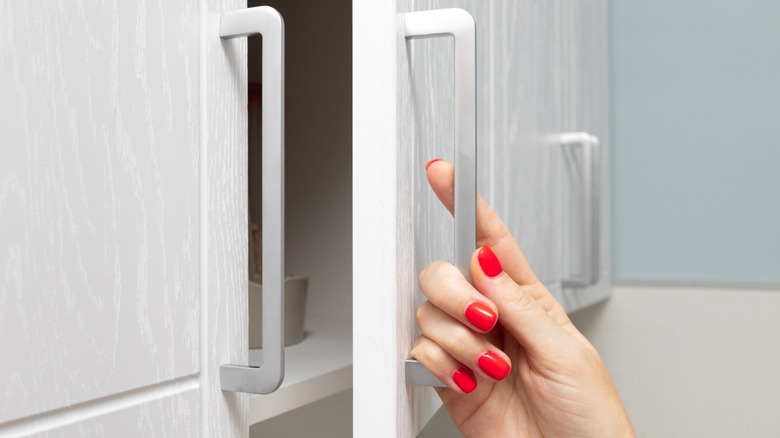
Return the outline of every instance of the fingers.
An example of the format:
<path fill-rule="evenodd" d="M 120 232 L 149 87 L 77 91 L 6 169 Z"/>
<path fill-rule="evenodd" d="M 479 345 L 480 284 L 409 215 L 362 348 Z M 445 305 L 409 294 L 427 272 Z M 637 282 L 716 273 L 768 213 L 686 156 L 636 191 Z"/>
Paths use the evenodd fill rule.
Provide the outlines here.
<path fill-rule="evenodd" d="M 477 247 L 488 245 L 506 262 L 505 269 L 519 284 L 531 284 L 537 281 L 532 269 L 509 231 L 503 222 L 484 200 L 481 196 L 478 195 L 477 206 Z M 429 183 L 439 199 L 448 210 L 452 213 L 454 209 L 454 167 L 448 161 L 437 160 L 429 163 L 426 171 Z"/>
<path fill-rule="evenodd" d="M 500 320 L 503 327 L 532 355 L 541 354 L 553 354 L 566 346 L 572 338 L 556 319 L 556 315 L 551 315 L 529 292 L 529 286 L 521 286 L 516 282 L 505 272 L 499 259 L 489 246 L 485 246 L 473 254 L 471 268 L 474 286 L 496 305 L 500 314 Z"/>
<path fill-rule="evenodd" d="M 437 344 L 425 336 L 419 337 L 411 351 L 411 356 L 417 360 L 442 382 L 452 389 L 467 394 L 475 390 L 478 384 L 474 373 L 467 367 L 461 364 Z"/>
<path fill-rule="evenodd" d="M 424 336 L 432 341 L 453 357 L 457 361 L 485 377 L 498 381 L 504 379 L 509 373 L 511 369 L 511 362 L 504 352 L 494 346 L 481 335 L 476 333 L 432 304 L 430 301 L 426 301 L 417 311 L 417 322 Z"/>
<path fill-rule="evenodd" d="M 426 267 L 420 274 L 419 283 L 422 290 L 431 303 L 461 323 L 483 333 L 491 330 L 496 324 L 498 317 L 496 306 L 476 290 L 456 267 L 448 263 L 442 262 L 434 262 Z"/>

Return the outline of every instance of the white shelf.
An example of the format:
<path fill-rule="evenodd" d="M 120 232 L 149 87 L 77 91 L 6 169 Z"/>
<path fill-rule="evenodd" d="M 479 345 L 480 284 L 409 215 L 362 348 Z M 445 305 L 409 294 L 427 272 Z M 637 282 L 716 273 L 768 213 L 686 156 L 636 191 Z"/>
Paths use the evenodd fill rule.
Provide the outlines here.
<path fill-rule="evenodd" d="M 306 316 L 305 339 L 299 344 L 285 348 L 285 376 L 282 386 L 274 393 L 267 395 L 253 395 L 249 397 L 249 424 L 255 424 L 345 390 L 352 388 L 352 331 L 351 320 L 347 318 Z M 250 364 L 259 366 L 262 362 L 262 349 L 250 349 L 249 354 Z"/>

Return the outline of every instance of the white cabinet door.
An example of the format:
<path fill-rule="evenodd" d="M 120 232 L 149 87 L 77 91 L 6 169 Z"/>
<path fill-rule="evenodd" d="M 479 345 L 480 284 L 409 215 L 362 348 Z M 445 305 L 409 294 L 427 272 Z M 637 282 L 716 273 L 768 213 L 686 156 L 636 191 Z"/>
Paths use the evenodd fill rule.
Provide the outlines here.
<path fill-rule="evenodd" d="M 526 81 L 522 86 L 533 91 L 539 75 L 506 77 L 507 63 L 496 64 L 495 55 L 511 45 L 494 40 L 501 33 L 493 28 L 505 5 L 497 2 L 461 1 L 397 2 L 367 5 L 354 2 L 354 167 L 353 171 L 354 203 L 354 420 L 356 436 L 415 436 L 441 404 L 431 388 L 406 385 L 403 365 L 417 332 L 413 313 L 422 300 L 417 285 L 417 274 L 422 267 L 437 259 L 453 260 L 453 221 L 431 193 L 424 176 L 424 164 L 433 157 L 453 160 L 456 127 L 454 117 L 454 49 L 451 37 L 404 41 L 402 20 L 404 12 L 455 7 L 466 9 L 474 18 L 477 28 L 477 133 L 479 170 L 478 187 L 490 201 L 504 206 L 507 214 L 532 210 L 532 203 L 520 208 L 500 187 L 525 183 L 524 192 L 543 198 L 550 187 L 533 176 L 549 176 L 538 168 L 548 154 L 538 144 L 543 129 L 554 129 L 555 113 L 542 111 L 543 122 L 538 122 L 530 101 L 523 120 L 516 102 L 518 87 L 512 88 L 513 81 Z M 523 122 L 524 135 L 512 137 L 508 132 L 519 123 L 511 124 L 496 135 L 496 124 L 507 120 Z M 543 240 L 555 224 L 548 224 L 549 213 L 536 211 L 534 218 L 545 225 Z M 539 263 L 547 257 L 541 252 L 554 250 L 554 244 L 547 248 L 537 244 Z M 536 59 L 530 53 L 512 58 L 518 63 Z M 513 165 L 516 159 L 525 173 L 520 179 Z M 506 150 L 512 150 L 511 161 L 500 165 Z M 552 278 L 555 267 L 545 267 Z M 511 140 L 511 146 L 496 145 Z"/>
<path fill-rule="evenodd" d="M 609 179 L 609 158 L 608 77 L 607 0 L 561 0 L 560 32 L 562 117 L 561 131 L 587 133 L 600 139 L 591 164 L 580 148 L 558 149 L 556 160 L 560 167 L 561 226 L 561 241 L 559 256 L 563 271 L 590 270 L 596 272 L 590 285 L 566 285 L 565 280 L 558 296 L 568 311 L 577 310 L 609 296 L 611 287 L 609 223 L 610 212 Z M 593 220 L 593 239 L 592 250 L 586 255 L 580 250 L 586 231 L 582 226 Z M 582 208 L 588 200 L 582 197 L 587 191 L 587 184 L 593 184 L 597 197 L 589 213 Z M 586 181 L 582 177 L 585 166 L 593 165 L 595 181 Z M 565 278 L 569 275 L 565 272 L 560 275 Z"/>
<path fill-rule="evenodd" d="M 65 3 L 4 1 L 0 1 L 0 136 L 0 344 L 0 435 L 111 436 L 240 436 L 247 433 L 242 396 L 219 390 L 218 364 L 246 362 L 246 88 L 245 42 L 222 42 L 218 36 L 219 15 L 222 11 L 246 7 L 238 1 L 110 2 Z"/>
<path fill-rule="evenodd" d="M 354 190 L 354 308 L 354 431 L 356 436 L 415 436 L 441 404 L 432 389 L 407 385 L 403 364 L 417 335 L 414 312 L 421 300 L 416 275 L 425 264 L 437 259 L 452 260 L 452 221 L 428 189 L 424 174 L 424 163 L 436 157 L 452 160 L 454 139 L 453 46 L 450 37 L 408 41 L 404 39 L 403 12 L 456 7 L 465 9 L 475 18 L 477 29 L 477 106 L 478 188 L 515 235 L 541 280 L 558 296 L 564 299 L 562 253 L 564 224 L 561 206 L 567 170 L 562 162 L 558 137 L 564 129 L 564 57 L 569 56 L 562 41 L 562 0 L 484 1 L 396 1 L 382 2 L 353 2 L 354 114 L 353 184 Z M 605 104 L 605 90 L 593 91 L 594 107 Z M 599 65 L 592 78 L 600 80 L 605 71 Z"/>
<path fill-rule="evenodd" d="M 506 0 L 491 2 L 490 39 L 490 60 L 491 78 L 490 97 L 492 116 L 487 120 L 489 137 L 480 169 L 488 200 L 517 240 L 539 279 L 554 293 L 558 291 L 561 273 L 558 255 L 560 218 L 557 201 L 560 182 L 560 175 L 556 160 L 558 150 L 553 139 L 560 132 L 561 96 L 560 92 L 561 62 L 558 21 L 560 16 L 557 1 L 539 0 Z"/>
<path fill-rule="evenodd" d="M 430 387 L 415 387 L 406 385 L 403 366 L 417 332 L 413 314 L 421 300 L 417 285 L 417 271 L 432 260 L 453 258 L 453 221 L 427 187 L 423 166 L 432 158 L 454 159 L 455 125 L 454 70 L 454 47 L 451 37 L 406 41 L 403 32 L 402 12 L 458 7 L 468 10 L 477 22 L 478 96 L 478 106 L 485 105 L 487 38 L 483 33 L 489 20 L 488 5 L 478 1 L 353 2 L 353 206 L 353 252 L 354 432 L 355 436 L 415 436 L 442 404 Z M 478 136 L 483 135 L 478 121 Z"/>

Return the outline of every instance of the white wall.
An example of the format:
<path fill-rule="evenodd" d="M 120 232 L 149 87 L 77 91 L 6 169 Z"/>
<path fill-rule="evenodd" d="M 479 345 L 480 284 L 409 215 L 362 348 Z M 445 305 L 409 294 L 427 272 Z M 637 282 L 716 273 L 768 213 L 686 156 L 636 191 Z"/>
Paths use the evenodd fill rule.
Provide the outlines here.
<path fill-rule="evenodd" d="M 576 326 L 592 341 L 602 356 L 619 390 L 639 436 L 652 437 L 759 437 L 780 436 L 780 349 L 780 290 L 748 290 L 701 288 L 619 287 L 615 287 L 611 300 L 576 313 L 572 317 Z"/>
<path fill-rule="evenodd" d="M 723 284 L 780 284 L 780 49 L 780 2 L 773 0 L 614 0 L 610 2 L 610 32 L 613 226 L 612 230 L 614 279 L 621 281 Z"/>
<path fill-rule="evenodd" d="M 780 2 L 765 0 L 678 1 L 674 0 L 614 1 L 610 3 L 610 59 L 612 147 L 612 271 L 617 282 L 780 285 L 780 137 L 775 134 L 780 118 L 780 33 L 776 25 L 780 16 Z M 663 288 L 616 286 L 611 300 L 573 315 L 574 322 L 599 349 L 621 393 L 640 436 L 687 437 L 780 436 L 780 417 L 776 412 L 780 399 L 780 286 L 773 289 Z"/>

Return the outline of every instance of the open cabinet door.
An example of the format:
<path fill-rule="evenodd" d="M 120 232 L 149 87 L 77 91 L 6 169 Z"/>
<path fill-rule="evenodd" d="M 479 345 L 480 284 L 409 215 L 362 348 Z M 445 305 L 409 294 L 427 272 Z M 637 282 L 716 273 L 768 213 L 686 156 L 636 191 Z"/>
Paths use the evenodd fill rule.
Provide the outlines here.
<path fill-rule="evenodd" d="M 472 17 L 476 27 L 475 105 L 475 134 L 477 146 L 477 188 L 511 230 L 538 276 L 570 311 L 608 295 L 604 266 L 607 252 L 592 263 L 583 249 L 595 246 L 593 230 L 600 230 L 604 239 L 604 217 L 585 215 L 585 207 L 593 208 L 583 197 L 601 194 L 606 178 L 583 192 L 583 159 L 575 157 L 575 165 L 566 167 L 562 144 L 577 143 L 562 135 L 572 126 L 564 124 L 564 108 L 573 78 L 563 74 L 563 65 L 570 66 L 571 48 L 562 43 L 562 5 L 571 7 L 568 1 L 409 1 L 353 2 L 353 88 L 354 286 L 353 290 L 354 354 L 354 432 L 356 436 L 415 437 L 441 405 L 432 388 L 413 384 L 404 363 L 418 334 L 414 312 L 423 300 L 417 284 L 418 271 L 433 260 L 448 260 L 460 266 L 453 242 L 453 221 L 429 189 L 423 168 L 428 160 L 440 157 L 456 163 L 455 148 L 463 127 L 457 120 L 458 99 L 457 58 L 452 36 L 442 29 L 427 39 L 408 40 L 408 12 L 461 8 Z M 606 91 L 586 91 L 596 112 L 605 110 Z M 603 79 L 605 57 L 596 58 L 589 74 L 595 80 Z M 566 202 L 576 206 L 578 217 L 567 218 Z M 583 275 L 596 270 L 598 281 L 581 286 L 595 277 Z M 579 217 L 588 217 L 592 225 L 586 227 Z M 594 134 L 603 134 L 604 125 L 597 125 Z M 606 121 L 606 113 L 589 117 Z M 574 136 L 574 140 L 590 140 L 592 136 Z M 583 244 L 567 245 L 570 238 Z M 584 273 L 582 265 L 594 268 Z M 570 279 L 574 271 L 581 276 Z"/>
<path fill-rule="evenodd" d="M 434 260 L 459 260 L 458 266 L 467 268 L 474 245 L 475 148 L 466 162 L 456 151 L 464 142 L 474 148 L 481 130 L 476 107 L 485 105 L 487 82 L 486 64 L 488 38 L 480 33 L 487 29 L 488 6 L 478 1 L 420 2 L 397 1 L 377 3 L 353 2 L 353 105 L 354 274 L 353 300 L 354 348 L 354 436 L 416 436 L 442 404 L 431 387 L 410 384 L 404 366 L 418 332 L 415 321 L 415 309 L 424 301 L 417 285 L 417 272 Z M 434 157 L 471 167 L 470 246 L 457 246 L 455 239 L 457 225 L 429 188 L 425 175 L 425 164 Z M 405 13 L 460 8 L 454 16 L 431 16 L 443 26 L 428 33 L 407 33 Z M 445 21 L 452 17 L 463 19 L 469 29 L 466 41 L 452 41 L 464 36 L 452 34 Z M 465 44 L 468 48 L 470 59 L 467 65 L 456 59 L 456 51 Z M 460 92 L 466 89 L 470 103 L 464 108 Z M 412 40 L 406 37 L 424 37 Z"/>

